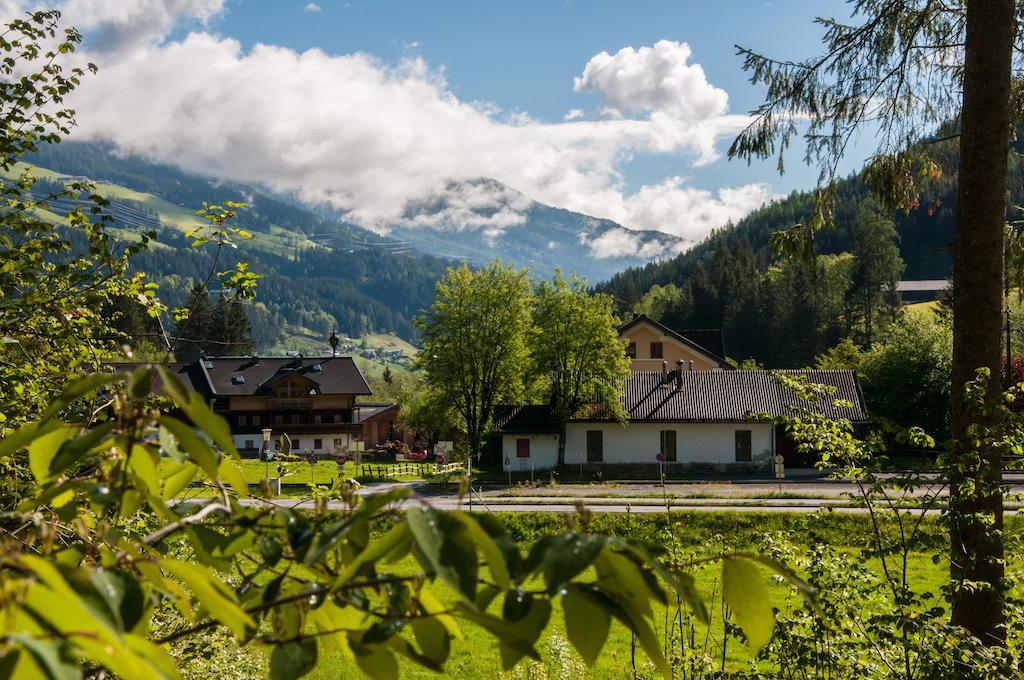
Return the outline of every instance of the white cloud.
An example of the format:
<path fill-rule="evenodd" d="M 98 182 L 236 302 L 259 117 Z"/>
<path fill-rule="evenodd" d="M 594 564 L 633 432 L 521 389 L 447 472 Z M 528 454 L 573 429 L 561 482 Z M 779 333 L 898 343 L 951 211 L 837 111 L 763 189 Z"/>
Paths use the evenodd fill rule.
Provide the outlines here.
<path fill-rule="evenodd" d="M 584 117 L 585 113 L 584 109 L 577 108 L 573 108 L 566 113 L 563 118 L 564 121 L 570 121 L 578 119 Z"/>
<path fill-rule="evenodd" d="M 684 186 L 682 177 L 673 177 L 655 185 L 642 186 L 638 191 L 624 199 L 618 221 L 638 228 L 653 229 L 669 233 L 692 243 L 699 241 L 713 229 L 722 226 L 730 220 L 735 221 L 774 197 L 769 187 L 764 184 L 750 184 L 738 187 L 720 189 L 714 194 L 708 191 Z"/>
<path fill-rule="evenodd" d="M 86 79 L 71 101 L 79 113 L 74 138 L 109 140 L 122 150 L 223 179 L 255 183 L 345 212 L 349 219 L 380 231 L 393 224 L 485 229 L 492 240 L 521 224 L 530 198 L 555 206 L 615 220 L 627 227 L 655 229 L 692 239 L 755 206 L 769 193 L 761 184 L 722 191 L 716 195 L 686 187 L 678 177 L 631 193 L 624 190 L 621 164 L 641 153 L 677 154 L 682 162 L 706 163 L 718 158 L 716 143 L 742 126 L 747 118 L 728 115 L 725 93 L 707 83 L 698 65 L 682 63 L 687 89 L 701 100 L 685 104 L 670 96 L 666 76 L 655 78 L 647 95 L 639 83 L 637 58 L 663 73 L 669 54 L 689 56 L 689 47 L 671 42 L 592 58 L 576 89 L 598 89 L 618 117 L 587 121 L 571 111 L 565 122 L 541 122 L 522 112 L 505 113 L 489 102 L 463 102 L 450 90 L 443 73 L 415 54 L 391 65 L 365 53 L 334 55 L 316 49 L 302 52 L 260 43 L 245 51 L 237 41 L 200 29 L 171 42 L 165 36 L 175 22 L 207 22 L 225 10 L 223 0 L 69 0 L 66 7 L 82 17 L 89 7 L 87 51 L 129 47 L 112 59 L 91 52 L 80 55 L 100 64 L 99 75 Z M 602 253 L 638 251 L 648 247 L 624 233 L 596 245 Z M 607 60 L 618 61 L 634 84 L 616 89 L 608 85 Z M 479 178 L 491 178 L 519 191 L 505 191 Z M 627 117 L 639 107 L 650 110 L 644 118 Z M 127 40 L 134 24 L 146 37 Z M 97 46 L 96 36 L 122 37 Z"/>
<path fill-rule="evenodd" d="M 711 120 L 726 114 L 728 107 L 728 96 L 725 91 L 708 83 L 701 65 L 688 63 L 693 51 L 687 44 L 662 39 L 650 47 L 624 47 L 612 56 L 604 51 L 591 58 L 586 65 L 581 76 L 573 81 L 577 92 L 595 92 L 601 95 L 604 115 L 657 111 L 679 120 L 694 122 Z"/>
<path fill-rule="evenodd" d="M 310 2 L 304 6 L 304 10 L 308 12 L 320 12 L 323 8 L 315 2 Z"/>
<path fill-rule="evenodd" d="M 87 49 L 103 53 L 117 52 L 125 49 L 149 46 L 160 41 L 173 29 L 181 23 L 204 25 L 223 13 L 225 0 L 66 0 L 62 6 L 63 20 L 88 35 Z"/>

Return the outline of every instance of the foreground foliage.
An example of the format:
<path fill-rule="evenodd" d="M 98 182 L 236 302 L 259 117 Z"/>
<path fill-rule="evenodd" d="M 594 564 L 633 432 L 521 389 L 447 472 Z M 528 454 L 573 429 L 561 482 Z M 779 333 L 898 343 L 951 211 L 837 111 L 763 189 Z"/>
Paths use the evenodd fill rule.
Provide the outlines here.
<path fill-rule="evenodd" d="M 83 669 L 105 669 L 121 677 L 177 677 L 176 664 L 164 646 L 213 628 L 226 630 L 241 644 L 271 645 L 270 674 L 274 678 L 299 677 L 312 669 L 323 651 L 344 650 L 371 678 L 397 677 L 396 654 L 435 671 L 442 669 L 462 625 L 479 626 L 495 637 L 506 670 L 525 657 L 540 659 L 534 645 L 549 622 L 555 600 L 561 602 L 569 640 L 587 663 L 596 661 L 614 619 L 629 628 L 661 674 L 672 674 L 653 629 L 652 604 L 680 597 L 699 619 L 707 620 L 706 608 L 683 564 L 666 564 L 651 545 L 588 532 L 585 520 L 575 530 L 538 539 L 524 553 L 493 517 L 434 511 L 423 499 L 398 510 L 395 504 L 409 498 L 406 489 L 358 498 L 342 485 L 331 494 L 346 503 L 347 511 L 327 513 L 323 496 L 311 512 L 259 502 L 243 503 L 247 490 L 227 424 L 163 368 L 141 368 L 130 374 L 93 376 L 77 379 L 40 419 L 27 424 L 0 442 L 0 457 L 26 452 L 38 489 L 4 517 L 0 562 L 0 603 L 4 609 L 0 669 L 5 677 L 77 677 Z M 772 561 L 745 553 L 721 556 L 724 595 L 752 647 L 767 644 L 775 626 L 765 584 L 755 565 L 764 562 L 801 587 L 803 583 Z M 89 428 L 63 421 L 57 416 L 69 403 L 103 389 L 112 396 L 113 419 Z M 200 482 L 217 491 L 215 498 L 187 503 L 176 500 L 190 482 Z M 458 592 L 459 600 L 450 608 L 442 607 L 433 589 L 440 580 Z M 159 374 L 160 395 L 174 404 L 175 416 L 151 407 L 150 392 Z M 390 567 L 410 555 L 418 566 L 414 573 L 396 573 Z M 392 522 L 384 534 L 371 540 L 371 524 L 383 518 Z M 185 621 L 171 631 L 162 626 L 173 609 Z M 501 616 L 487 611 L 492 602 L 501 602 Z M 162 451 L 175 463 L 158 467 Z"/>

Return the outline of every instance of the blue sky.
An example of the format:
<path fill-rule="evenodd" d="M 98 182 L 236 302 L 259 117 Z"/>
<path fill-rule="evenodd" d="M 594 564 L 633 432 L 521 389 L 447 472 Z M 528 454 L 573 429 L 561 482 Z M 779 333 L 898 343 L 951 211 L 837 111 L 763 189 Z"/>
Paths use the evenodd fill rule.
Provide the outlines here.
<path fill-rule="evenodd" d="M 101 71 L 76 94 L 81 114 L 76 136 L 107 140 L 122 149 L 220 178 L 256 183 L 337 209 L 353 221 L 382 232 L 397 224 L 514 235 L 530 199 L 616 221 L 631 229 L 656 230 L 683 240 L 660 243 L 679 249 L 780 194 L 814 185 L 817 170 L 803 166 L 799 149 L 787 158 L 787 174 L 779 178 L 774 163 L 727 162 L 724 151 L 764 93 L 749 84 L 734 47 L 737 43 L 783 58 L 801 58 L 816 52 L 821 31 L 812 22 L 815 13 L 845 13 L 848 5 L 838 2 L 516 2 L 372 2 L 344 0 L 65 0 L 66 17 L 86 32 L 85 56 L 99 63 Z M 596 257 L 655 253 L 635 251 L 640 241 L 624 230 L 603 244 L 587 244 Z M 428 215 L 416 214 L 415 205 L 442 201 L 448 208 Z M 496 178 L 508 191 L 481 190 L 473 179 Z M 856 168 L 861 159 L 855 152 L 846 169 Z"/>
<path fill-rule="evenodd" d="M 363 51 L 392 62 L 415 53 L 434 66 L 443 66 L 452 91 L 463 99 L 493 102 L 506 111 L 522 111 L 549 121 L 558 121 L 572 108 L 595 108 L 599 98 L 596 94 L 573 92 L 572 83 L 590 57 L 602 51 L 613 53 L 624 47 L 650 45 L 663 38 L 688 43 L 711 83 L 729 93 L 729 109 L 737 114 L 751 110 L 763 100 L 763 89 L 750 85 L 734 46 L 740 44 L 774 56 L 801 59 L 818 48 L 821 31 L 813 22 L 815 15 L 846 13 L 846 2 L 797 0 L 770 3 L 746 0 L 643 2 L 583 1 L 449 2 L 318 0 L 315 11 L 304 10 L 309 1 L 240 0 L 228 4 L 228 11 L 213 25 L 249 47 L 259 42 L 283 45 L 299 51 L 316 48 L 339 54 Z M 780 178 L 773 163 L 754 165 L 723 159 L 695 172 L 671 156 L 649 154 L 627 165 L 626 181 L 632 188 L 683 171 L 692 175 L 694 185 L 712 189 L 727 183 L 766 181 L 781 192 L 813 186 L 818 172 L 805 166 L 796 153 Z M 858 166 L 852 158 L 848 168 Z"/>

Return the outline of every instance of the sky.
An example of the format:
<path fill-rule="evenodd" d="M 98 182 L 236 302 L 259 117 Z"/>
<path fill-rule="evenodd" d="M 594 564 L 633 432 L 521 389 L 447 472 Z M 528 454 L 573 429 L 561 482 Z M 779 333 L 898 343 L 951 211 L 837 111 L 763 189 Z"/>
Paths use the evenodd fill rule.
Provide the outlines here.
<path fill-rule="evenodd" d="M 802 58 L 817 52 L 821 31 L 812 23 L 815 13 L 846 16 L 847 5 L 836 0 L 612 2 L 594 0 L 406 2 L 349 0 L 63 0 L 64 18 L 86 35 L 78 59 L 96 62 L 100 73 L 85 80 L 70 102 L 79 111 L 76 139 L 108 141 L 121 150 L 218 178 L 260 184 L 311 203 L 331 206 L 354 222 L 382 232 L 395 224 L 509 232 L 523 225 L 529 199 L 615 221 L 627 228 L 659 231 L 681 238 L 680 249 L 777 196 L 814 186 L 818 171 L 801 165 L 799 151 L 787 156 L 787 173 L 780 177 L 773 162 L 728 161 L 724 152 L 764 95 L 743 73 L 736 43 L 779 57 Z M 636 253 L 639 242 L 627 230 L 592 247 L 597 258 Z M 30 0 L 0 0 L 0 9 L 10 14 L 35 6 Z M 856 168 L 871 140 L 862 140 L 846 169 Z M 466 184 L 483 177 L 497 180 L 509 190 L 487 190 L 493 183 Z M 425 221 L 415 206 L 444 204 Z"/>

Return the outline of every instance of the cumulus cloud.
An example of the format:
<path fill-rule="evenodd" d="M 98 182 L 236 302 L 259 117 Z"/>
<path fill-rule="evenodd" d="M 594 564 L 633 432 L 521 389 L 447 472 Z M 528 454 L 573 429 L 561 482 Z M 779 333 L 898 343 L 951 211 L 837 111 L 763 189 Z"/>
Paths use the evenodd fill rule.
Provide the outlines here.
<path fill-rule="evenodd" d="M 572 111 L 563 122 L 543 122 L 523 112 L 501 112 L 493 103 L 461 101 L 448 85 L 442 69 L 413 54 L 391 64 L 364 53 L 337 55 L 315 49 L 302 52 L 260 43 L 245 51 L 238 41 L 197 28 L 179 40 L 166 38 L 174 25 L 207 22 L 225 11 L 223 0 L 68 0 L 65 8 L 88 31 L 84 58 L 98 62 L 101 71 L 74 93 L 72 104 L 79 112 L 75 138 L 107 140 L 120 149 L 221 179 L 260 184 L 340 211 L 353 221 L 384 232 L 392 225 L 482 229 L 493 239 L 521 225 L 531 200 L 617 221 L 626 227 L 654 229 L 688 238 L 740 216 L 769 194 L 762 185 L 719 191 L 717 195 L 689 188 L 678 177 L 633 193 L 625 191 L 620 165 L 642 153 L 675 154 L 684 162 L 707 163 L 717 158 L 716 142 L 740 128 L 746 118 L 728 115 L 725 93 L 709 84 L 684 44 L 662 41 L 653 47 L 593 57 L 577 82 L 577 90 L 595 90 L 617 115 L 592 120 Z M 647 254 L 646 242 L 623 231 L 589 247 L 603 254 Z M 630 84 L 614 88 L 606 70 L 616 60 Z M 642 82 L 639 73 L 644 63 L 660 74 Z M 683 60 L 673 69 L 663 63 L 673 55 Z M 698 98 L 688 104 L 681 100 L 685 91 Z M 116 47 L 117 58 L 102 57 Z"/>
<path fill-rule="evenodd" d="M 310 2 L 304 6 L 304 10 L 308 12 L 318 12 L 322 10 L 321 6 L 314 2 Z"/>
<path fill-rule="evenodd" d="M 628 113 L 657 111 L 676 119 L 694 122 L 710 120 L 726 114 L 728 107 L 728 96 L 725 91 L 709 83 L 701 66 L 689 63 L 692 51 L 688 44 L 666 40 L 662 40 L 649 47 L 625 47 L 612 56 L 603 51 L 591 58 L 585 66 L 582 75 L 573 81 L 577 92 L 596 92 L 601 96 L 605 115 L 619 116 Z"/>
<path fill-rule="evenodd" d="M 184 23 L 204 25 L 223 13 L 225 0 L 66 0 L 61 9 L 66 23 L 89 35 L 89 49 L 103 53 L 109 53 L 152 45 L 159 42 L 178 25 Z"/>
<path fill-rule="evenodd" d="M 692 244 L 700 240 L 712 230 L 730 221 L 736 221 L 774 197 L 769 187 L 761 183 L 719 189 L 716 193 L 685 186 L 683 178 L 673 177 L 654 185 L 643 186 L 638 191 L 623 199 L 619 222 L 638 227 L 663 231 L 678 237 Z"/>

